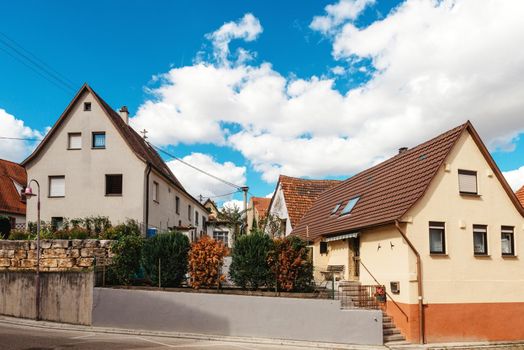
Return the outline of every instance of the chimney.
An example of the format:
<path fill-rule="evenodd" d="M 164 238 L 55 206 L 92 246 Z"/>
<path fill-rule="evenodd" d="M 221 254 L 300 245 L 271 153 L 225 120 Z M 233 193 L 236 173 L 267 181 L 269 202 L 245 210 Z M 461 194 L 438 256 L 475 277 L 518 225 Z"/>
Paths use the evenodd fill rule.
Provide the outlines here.
<path fill-rule="evenodd" d="M 408 147 L 401 147 L 400 149 L 399 147 L 398 153 L 401 154 L 407 151 L 408 149 Z"/>
<path fill-rule="evenodd" d="M 121 117 L 126 124 L 128 124 L 129 114 L 127 106 L 122 106 L 120 110 L 119 109 L 119 113 Z"/>

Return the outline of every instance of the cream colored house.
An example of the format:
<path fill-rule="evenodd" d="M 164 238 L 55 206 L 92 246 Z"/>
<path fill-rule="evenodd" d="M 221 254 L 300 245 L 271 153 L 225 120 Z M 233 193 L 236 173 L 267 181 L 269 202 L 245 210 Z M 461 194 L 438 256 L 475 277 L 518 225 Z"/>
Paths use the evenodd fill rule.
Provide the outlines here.
<path fill-rule="evenodd" d="M 185 232 L 193 240 L 205 232 L 204 228 L 208 213 L 201 203 L 189 194 L 168 167 L 152 146 L 129 126 L 127 108 L 123 107 L 118 114 L 86 84 L 80 90 L 38 147 L 22 164 L 26 168 L 28 179 L 36 179 L 41 187 L 41 220 L 59 222 L 65 218 L 83 218 L 89 216 L 107 216 L 114 225 L 133 218 L 142 225 L 145 233 L 146 229 L 165 230 L 169 228 L 176 228 Z M 36 221 L 37 211 L 35 199 L 29 199 L 27 205 L 27 221 L 32 222 Z"/>
<path fill-rule="evenodd" d="M 207 235 L 216 240 L 223 242 L 226 247 L 232 248 L 233 244 L 234 234 L 234 230 L 230 223 L 226 221 L 220 219 L 219 214 L 219 210 L 214 201 L 207 199 L 204 205 L 208 211 L 208 220 L 206 226 L 206 231 Z"/>
<path fill-rule="evenodd" d="M 408 341 L 417 342 L 423 339 L 427 342 L 524 339 L 524 261 L 521 255 L 524 248 L 524 228 L 523 209 L 470 122 L 460 126 L 409 150 L 403 148 L 398 155 L 352 177 L 322 194 L 292 232 L 311 241 L 314 248 L 314 263 L 317 273 L 332 265 L 344 265 L 343 279 L 367 285 L 385 285 L 388 293 L 387 311 Z M 323 275 L 317 274 L 316 278 L 320 281 Z"/>

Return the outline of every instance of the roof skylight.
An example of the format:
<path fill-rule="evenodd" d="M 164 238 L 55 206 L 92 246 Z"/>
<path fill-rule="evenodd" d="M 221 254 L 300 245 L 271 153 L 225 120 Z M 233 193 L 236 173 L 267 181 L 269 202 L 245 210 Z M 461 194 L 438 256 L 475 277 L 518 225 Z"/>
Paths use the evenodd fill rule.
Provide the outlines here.
<path fill-rule="evenodd" d="M 350 213 L 357 203 L 360 198 L 360 196 L 356 196 L 358 197 L 351 198 L 348 202 L 347 204 L 342 211 L 340 215 L 345 215 Z"/>
<path fill-rule="evenodd" d="M 332 211 L 331 214 L 335 214 L 341 206 L 342 204 L 342 202 L 341 202 L 337 204 L 336 205 Z"/>

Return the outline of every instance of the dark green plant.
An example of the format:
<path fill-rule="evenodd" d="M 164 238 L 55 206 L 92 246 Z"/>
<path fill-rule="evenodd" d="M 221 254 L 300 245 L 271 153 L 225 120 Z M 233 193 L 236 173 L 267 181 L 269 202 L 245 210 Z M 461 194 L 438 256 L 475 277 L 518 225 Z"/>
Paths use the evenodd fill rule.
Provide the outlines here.
<path fill-rule="evenodd" d="M 235 284 L 243 288 L 256 289 L 271 284 L 272 277 L 267 260 L 268 255 L 273 247 L 273 242 L 269 236 L 257 231 L 251 234 L 238 237 L 234 244 L 232 252 L 232 261 L 229 273 L 231 278 Z"/>
<path fill-rule="evenodd" d="M 146 273 L 154 285 L 158 285 L 159 281 L 159 263 L 160 265 L 160 278 L 161 286 L 170 287 L 179 286 L 185 279 L 188 268 L 188 254 L 190 247 L 189 239 L 183 234 L 179 232 L 168 232 L 159 234 L 146 240 L 143 249 L 143 266 Z"/>
<path fill-rule="evenodd" d="M 69 230 L 69 238 L 72 239 L 86 239 L 90 237 L 89 231 L 87 229 L 80 227 L 74 227 Z"/>
<path fill-rule="evenodd" d="M 112 283 L 117 284 L 129 285 L 132 281 L 133 277 L 140 271 L 140 266 L 143 244 L 143 239 L 137 235 L 129 235 L 121 237 L 118 241 L 116 241 L 112 244 L 111 249 L 114 254 L 111 265 L 108 271 L 108 278 Z"/>
<path fill-rule="evenodd" d="M 125 223 L 110 227 L 107 228 L 98 236 L 102 239 L 107 239 L 116 240 L 122 237 L 129 235 L 133 235 L 137 236 L 141 235 L 140 227 L 136 221 L 129 219 Z"/>
<path fill-rule="evenodd" d="M 0 239 L 4 239 L 8 237 L 11 229 L 11 223 L 9 218 L 5 216 L 0 216 Z"/>

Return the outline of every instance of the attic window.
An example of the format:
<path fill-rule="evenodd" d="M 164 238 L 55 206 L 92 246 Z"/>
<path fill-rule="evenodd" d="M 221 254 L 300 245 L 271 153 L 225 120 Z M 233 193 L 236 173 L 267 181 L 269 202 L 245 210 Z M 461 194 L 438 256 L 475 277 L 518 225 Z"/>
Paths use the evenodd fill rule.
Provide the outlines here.
<path fill-rule="evenodd" d="M 342 202 L 341 202 L 337 204 L 336 205 L 332 211 L 331 213 L 332 215 L 336 213 L 338 211 L 342 204 Z"/>
<path fill-rule="evenodd" d="M 419 160 L 423 160 L 427 158 L 427 155 L 426 154 L 422 154 L 419 156 Z"/>
<path fill-rule="evenodd" d="M 355 206 L 360 198 L 360 196 L 356 196 L 358 197 L 351 198 L 348 202 L 347 204 L 342 211 L 340 215 L 342 216 L 343 215 L 349 214 Z"/>
<path fill-rule="evenodd" d="M 84 111 L 91 111 L 91 102 L 84 102 Z"/>

